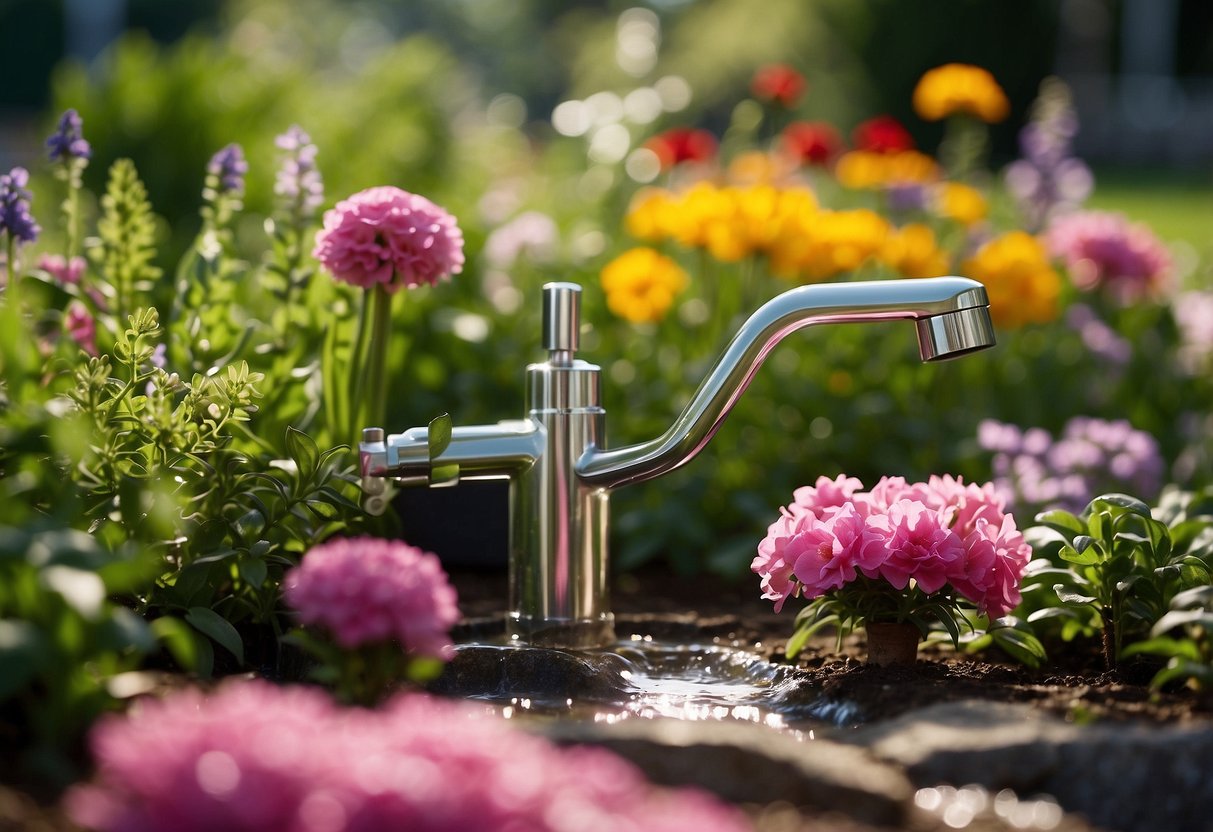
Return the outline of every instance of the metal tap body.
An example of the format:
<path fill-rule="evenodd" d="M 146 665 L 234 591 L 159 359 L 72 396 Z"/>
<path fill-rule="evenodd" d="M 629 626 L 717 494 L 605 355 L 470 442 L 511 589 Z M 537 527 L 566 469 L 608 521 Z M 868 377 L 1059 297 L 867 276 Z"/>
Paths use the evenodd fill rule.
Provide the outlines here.
<path fill-rule="evenodd" d="M 405 482 L 428 482 L 434 465 L 458 465 L 460 478 L 509 478 L 511 483 L 509 637 L 516 642 L 561 647 L 603 646 L 615 640 L 608 591 L 608 503 L 612 488 L 653 478 L 688 463 L 711 439 L 772 349 L 791 332 L 812 324 L 903 319 L 914 319 L 923 361 L 955 356 L 993 345 L 994 338 L 984 286 L 963 277 L 808 285 L 793 289 L 767 302 L 744 323 L 677 420 L 664 434 L 650 441 L 617 449 L 606 449 L 605 413 L 600 400 L 600 368 L 573 357 L 578 345 L 580 287 L 566 282 L 544 286 L 544 343 L 549 360 L 526 367 L 527 409 L 525 419 L 488 426 L 454 428 L 449 446 L 435 459 L 430 459 L 427 427 L 386 436 L 381 428 L 366 428 L 360 448 L 364 489 L 371 510 L 387 476 Z"/>

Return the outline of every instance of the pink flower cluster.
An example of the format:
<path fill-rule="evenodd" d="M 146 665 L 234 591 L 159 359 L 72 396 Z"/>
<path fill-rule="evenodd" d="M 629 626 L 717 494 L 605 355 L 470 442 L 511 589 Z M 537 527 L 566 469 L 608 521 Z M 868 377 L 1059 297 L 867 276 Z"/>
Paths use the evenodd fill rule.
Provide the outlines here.
<path fill-rule="evenodd" d="M 1046 236 L 1049 249 L 1064 261 L 1074 283 L 1080 289 L 1088 291 L 1104 289 L 1119 302 L 1125 304 L 1164 294 L 1170 289 L 1172 262 L 1168 249 L 1146 225 L 1131 222 L 1121 214 L 1095 211 L 1081 211 L 1060 216 L 1050 224 Z"/>
<path fill-rule="evenodd" d="M 459 619 L 455 593 L 437 557 L 400 541 L 363 537 L 332 540 L 309 551 L 299 566 L 289 571 L 283 580 L 286 603 L 299 612 L 302 623 L 324 626 L 343 647 L 351 648 L 370 642 L 397 639 L 406 651 L 419 655 L 449 659 L 453 653 L 448 631 Z"/>
<path fill-rule="evenodd" d="M 947 584 L 992 618 L 1001 617 L 1020 602 L 1019 584 L 1031 551 L 992 485 L 965 484 L 960 478 L 932 476 L 926 483 L 908 483 L 902 477 L 885 477 L 867 493 L 858 479 L 839 475 L 835 480 L 820 476 L 815 485 L 795 490 L 793 503 L 781 509 L 781 517 L 770 527 L 750 568 L 761 576 L 762 597 L 773 601 L 778 612 L 789 597 L 816 598 L 856 580 L 859 575 L 883 580 L 900 591 L 912 580 L 926 594 L 936 593 Z"/>
<path fill-rule="evenodd" d="M 317 233 L 313 256 L 339 280 L 365 288 L 382 285 L 390 292 L 423 284 L 432 285 L 444 277 L 461 272 L 464 262 L 463 235 L 453 216 L 424 197 L 390 186 L 366 189 L 340 202 L 324 215 L 323 228 Z"/>
<path fill-rule="evenodd" d="M 653 789 L 635 767 L 604 750 L 589 747 L 561 749 L 467 705 L 415 694 L 398 697 L 379 710 L 340 709 L 316 689 L 276 687 L 263 681 L 230 681 L 208 696 L 190 689 L 160 701 L 142 701 L 127 715 L 106 717 L 95 726 L 89 740 L 97 766 L 95 781 L 69 791 L 65 806 L 76 823 L 103 832 L 330 832 L 390 830 L 440 831 L 458 830 L 560 832 L 603 830 L 670 832 L 739 832 L 746 827 L 737 811 L 699 791 Z"/>

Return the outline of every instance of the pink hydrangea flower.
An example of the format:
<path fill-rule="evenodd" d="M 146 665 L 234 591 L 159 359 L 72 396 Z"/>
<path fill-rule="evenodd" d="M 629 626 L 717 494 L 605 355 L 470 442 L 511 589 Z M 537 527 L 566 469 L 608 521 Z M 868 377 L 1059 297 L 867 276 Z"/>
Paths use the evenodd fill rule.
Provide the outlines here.
<path fill-rule="evenodd" d="M 793 494 L 793 502 L 787 507 L 792 516 L 800 516 L 804 514 L 810 514 L 822 520 L 829 512 L 828 510 L 840 507 L 851 501 L 854 494 L 863 488 L 862 482 L 857 478 L 840 475 L 832 480 L 824 476 L 819 477 L 814 486 L 806 486 L 796 489 Z"/>
<path fill-rule="evenodd" d="M 817 598 L 832 589 L 837 589 L 854 580 L 859 569 L 869 576 L 875 576 L 887 558 L 885 539 L 876 528 L 870 525 L 852 503 L 840 507 L 825 520 L 808 519 L 808 528 L 792 537 L 786 544 L 786 556 L 793 559 L 795 576 L 803 587 L 804 598 Z"/>
<path fill-rule="evenodd" d="M 920 588 L 928 594 L 938 591 L 947 581 L 947 576 L 956 562 L 964 559 L 963 542 L 947 525 L 948 513 L 931 509 L 916 500 L 902 499 L 892 504 L 885 513 L 872 518 L 872 524 L 885 532 L 886 557 L 879 566 L 881 576 L 897 589 L 905 589 L 911 576 Z"/>
<path fill-rule="evenodd" d="M 415 654 L 449 659 L 454 653 L 448 633 L 459 617 L 455 593 L 437 557 L 400 541 L 364 537 L 332 540 L 309 551 L 299 566 L 287 573 L 284 582 L 285 601 L 298 612 L 302 623 L 324 626 L 347 649 L 370 642 L 397 639 L 405 650 Z"/>
<path fill-rule="evenodd" d="M 453 216 L 424 197 L 390 186 L 366 189 L 340 202 L 324 214 L 323 227 L 317 234 L 313 255 L 339 280 L 365 288 L 381 285 L 391 292 L 424 284 L 433 285 L 443 278 L 461 272 L 464 262 L 463 235 Z"/>
<path fill-rule="evenodd" d="M 946 475 L 911 484 L 901 477 L 884 477 L 867 493 L 856 479 L 844 477 L 819 479 L 815 486 L 797 489 L 792 505 L 781 508 L 781 516 L 769 529 L 750 568 L 760 576 L 764 599 L 773 600 L 778 613 L 788 598 L 799 594 L 812 599 L 843 588 L 861 576 L 886 582 L 892 590 L 905 590 L 912 582 L 928 596 L 949 586 L 992 618 L 1001 616 L 1019 603 L 1019 583 L 1032 551 L 1005 510 L 1005 501 L 993 484 L 965 483 L 962 478 Z"/>
<path fill-rule="evenodd" d="M 1058 216 L 1047 229 L 1046 240 L 1052 253 L 1063 260 L 1076 287 L 1088 291 L 1105 288 L 1118 302 L 1126 304 L 1161 295 L 1171 289 L 1172 259 L 1167 247 L 1146 225 L 1129 222 L 1122 214 L 1094 211 L 1083 211 Z"/>
<path fill-rule="evenodd" d="M 70 260 L 59 254 L 43 254 L 38 260 L 38 267 L 48 273 L 62 284 L 69 284 L 76 285 L 80 283 L 87 265 L 83 257 L 73 256 Z"/>
<path fill-rule="evenodd" d="M 141 701 L 129 714 L 101 719 L 89 737 L 98 772 L 93 783 L 71 789 L 65 802 L 69 814 L 78 823 L 101 832 L 208 832 L 219 829 L 235 832 L 337 832 L 400 829 L 434 832 L 445 830 L 572 832 L 588 829 L 653 830 L 657 832 L 738 832 L 746 827 L 738 811 L 701 792 L 652 788 L 635 767 L 601 748 L 558 748 L 540 737 L 525 733 L 469 705 L 415 694 L 398 697 L 379 710 L 339 709 L 316 690 L 277 687 L 261 681 L 228 681 L 207 697 L 194 690 L 175 693 L 161 702 Z"/>
<path fill-rule="evenodd" d="M 788 555 L 787 548 L 803 518 L 798 518 L 788 515 L 782 515 L 768 530 L 766 538 L 759 543 L 756 556 L 751 565 L 751 570 L 761 576 L 762 599 L 774 601 L 775 612 L 780 612 L 787 599 L 796 595 L 798 591 L 798 583 L 793 578 L 794 558 Z"/>

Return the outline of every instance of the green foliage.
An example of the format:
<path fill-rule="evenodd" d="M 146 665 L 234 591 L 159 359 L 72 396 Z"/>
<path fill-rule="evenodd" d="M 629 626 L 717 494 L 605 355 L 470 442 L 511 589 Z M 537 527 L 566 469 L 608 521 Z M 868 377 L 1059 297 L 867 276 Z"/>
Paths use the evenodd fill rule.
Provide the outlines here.
<path fill-rule="evenodd" d="M 1166 612 L 1179 592 L 1211 582 L 1210 558 L 1213 553 L 1213 517 L 1191 517 L 1186 511 L 1195 507 L 1196 497 L 1172 494 L 1155 513 L 1142 501 L 1124 494 L 1108 494 L 1095 498 L 1079 516 L 1058 510 L 1038 515 L 1038 525 L 1025 533 L 1038 557 L 1028 567 L 1023 589 L 1028 623 L 1052 626 L 1064 640 L 1100 631 L 1105 660 L 1110 669 L 1116 664 L 1128 640 L 1142 638 Z"/>
<path fill-rule="evenodd" d="M 92 253 L 99 266 L 105 282 L 114 291 L 113 302 L 118 315 L 124 314 L 136 306 L 136 292 L 147 292 L 162 271 L 152 263 L 156 256 L 156 227 L 146 190 L 131 159 L 118 159 L 111 166 L 105 196 L 101 199 L 102 214 L 98 221 L 99 243 Z"/>
<path fill-rule="evenodd" d="M 1205 585 L 1192 588 L 1176 594 L 1171 603 L 1171 609 L 1158 620 L 1151 630 L 1150 638 L 1130 645 L 1124 651 L 1123 656 L 1147 654 L 1165 657 L 1168 663 L 1151 680 L 1152 687 L 1161 688 L 1173 683 L 1181 682 L 1203 691 L 1213 690 L 1213 586 Z"/>

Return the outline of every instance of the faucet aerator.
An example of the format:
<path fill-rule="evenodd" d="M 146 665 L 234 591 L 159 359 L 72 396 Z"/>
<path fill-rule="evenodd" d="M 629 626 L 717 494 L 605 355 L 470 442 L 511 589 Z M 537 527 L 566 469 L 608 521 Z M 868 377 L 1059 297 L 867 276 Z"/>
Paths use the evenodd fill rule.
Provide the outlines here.
<path fill-rule="evenodd" d="M 994 346 L 995 338 L 993 326 L 987 306 L 981 306 L 954 311 L 915 320 L 921 359 L 925 362 L 947 360 Z"/>

